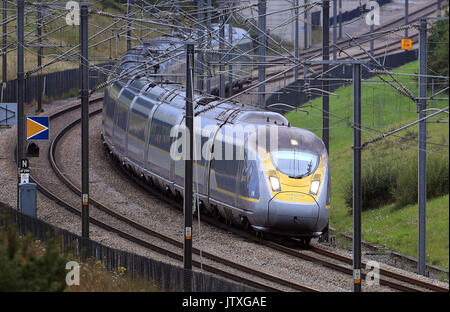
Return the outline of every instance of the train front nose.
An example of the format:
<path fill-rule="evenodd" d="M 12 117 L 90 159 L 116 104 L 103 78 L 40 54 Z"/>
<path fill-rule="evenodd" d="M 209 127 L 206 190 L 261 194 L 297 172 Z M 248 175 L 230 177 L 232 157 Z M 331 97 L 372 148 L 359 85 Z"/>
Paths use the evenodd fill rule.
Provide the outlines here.
<path fill-rule="evenodd" d="M 314 235 L 318 230 L 316 227 L 319 216 L 319 212 L 320 208 L 314 198 L 308 194 L 297 192 L 293 192 L 285 193 L 281 192 L 274 196 L 270 201 L 268 205 L 268 226 L 280 234 L 294 235 L 299 234 Z"/>

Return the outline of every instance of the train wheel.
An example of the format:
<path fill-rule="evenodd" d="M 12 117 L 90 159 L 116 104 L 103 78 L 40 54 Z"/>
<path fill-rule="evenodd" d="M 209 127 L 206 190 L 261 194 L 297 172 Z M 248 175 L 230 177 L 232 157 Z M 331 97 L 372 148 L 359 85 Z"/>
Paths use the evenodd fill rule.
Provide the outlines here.
<path fill-rule="evenodd" d="M 319 238 L 319 242 L 329 242 L 329 224 L 327 224 L 325 228 L 324 228 L 320 237 Z"/>
<path fill-rule="evenodd" d="M 261 240 L 262 240 L 264 236 L 263 232 L 259 231 L 257 231 L 256 234 L 257 238 Z"/>
<path fill-rule="evenodd" d="M 303 248 L 304 248 L 309 246 L 312 238 L 310 237 L 304 237 L 299 239 L 299 246 Z"/>
<path fill-rule="evenodd" d="M 246 231 L 250 231 L 251 225 L 247 218 L 245 217 L 241 217 L 241 223 L 243 227 L 245 230 Z"/>

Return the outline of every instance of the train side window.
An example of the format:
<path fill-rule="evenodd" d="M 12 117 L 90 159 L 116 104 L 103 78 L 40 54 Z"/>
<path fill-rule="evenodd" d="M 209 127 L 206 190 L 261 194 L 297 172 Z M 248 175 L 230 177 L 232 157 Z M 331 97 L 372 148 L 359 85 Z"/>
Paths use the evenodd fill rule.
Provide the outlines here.
<path fill-rule="evenodd" d="M 123 130 L 126 130 L 127 124 L 128 111 L 128 107 L 119 102 L 118 105 L 117 116 L 116 120 L 117 124 L 117 127 Z"/>
<path fill-rule="evenodd" d="M 154 146 L 167 152 L 170 152 L 171 140 L 170 133 L 171 129 L 171 125 L 155 118 L 155 119 L 152 120 L 150 134 L 150 145 L 154 145 Z"/>
<path fill-rule="evenodd" d="M 243 166 L 242 173 L 239 185 L 240 185 L 239 189 L 240 195 L 246 197 L 255 199 L 259 199 L 259 183 L 257 165 L 255 160 L 243 160 Z"/>
<path fill-rule="evenodd" d="M 148 118 L 149 117 L 145 114 L 139 111 L 140 110 L 133 109 L 131 113 L 130 120 L 129 131 L 129 135 L 134 137 L 143 143 L 145 140 L 145 130 Z"/>
<path fill-rule="evenodd" d="M 233 193 L 235 193 L 236 180 L 238 171 L 238 163 L 235 159 L 231 160 L 225 160 L 225 148 L 226 144 L 222 141 L 222 159 L 217 159 L 213 158 L 211 165 L 212 168 L 215 172 L 216 176 L 216 180 L 218 187 Z M 233 155 L 236 155 L 236 148 L 237 147 L 233 146 Z M 214 143 L 217 144 L 218 142 Z"/>
<path fill-rule="evenodd" d="M 128 114 L 129 108 L 133 99 L 135 95 L 135 93 L 125 88 L 122 92 L 119 98 L 118 104 L 117 115 L 115 119 L 116 119 L 117 127 L 125 131 L 127 130 Z"/>
<path fill-rule="evenodd" d="M 148 117 L 154 105 L 148 98 L 141 96 L 136 99 L 136 100 L 131 111 L 129 129 L 129 136 L 133 136 L 143 143 L 145 140 L 145 131 L 148 120 Z"/>
<path fill-rule="evenodd" d="M 106 116 L 111 119 L 113 118 L 117 100 L 118 96 L 119 93 L 122 87 L 122 84 L 120 83 L 114 83 L 111 87 L 109 93 L 109 99 L 106 108 Z"/>

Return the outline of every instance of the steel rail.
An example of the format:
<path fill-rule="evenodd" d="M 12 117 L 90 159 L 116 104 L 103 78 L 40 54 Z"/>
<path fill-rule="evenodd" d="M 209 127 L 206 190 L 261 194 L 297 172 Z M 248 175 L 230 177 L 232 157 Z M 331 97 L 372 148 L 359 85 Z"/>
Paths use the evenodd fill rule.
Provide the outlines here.
<path fill-rule="evenodd" d="M 375 52 L 374 57 L 380 56 L 394 52 L 401 49 L 398 47 L 391 47 L 386 50 L 385 46 L 380 46 L 374 49 Z M 284 80 L 287 78 L 293 78 L 293 72 L 289 72 L 281 77 L 272 78 L 271 83 Z M 250 88 L 253 84 L 253 80 L 257 81 L 257 76 L 252 76 L 246 81 L 252 81 L 249 83 L 242 83 L 245 85 L 241 91 Z M 369 58 L 365 52 L 359 52 L 352 57 L 357 57 L 364 56 L 363 59 L 367 59 Z M 418 33 L 410 36 L 414 44 L 418 42 Z M 269 78 L 277 74 L 279 72 L 267 72 L 265 77 Z M 321 70 L 321 65 L 314 65 L 309 68 L 317 70 Z M 303 76 L 303 69 L 300 69 L 299 76 Z M 272 68 L 276 66 L 268 66 L 267 69 Z M 312 77 L 307 79 L 314 80 L 316 78 Z"/>
<path fill-rule="evenodd" d="M 440 292 L 448 292 L 449 288 L 444 287 L 436 285 L 416 279 L 397 273 L 381 268 L 380 269 L 380 274 L 414 285 L 425 288 L 435 291 Z M 314 252 L 334 259 L 350 264 L 352 263 L 352 259 L 348 257 L 334 253 L 319 247 L 314 246 L 310 246 L 310 250 Z M 362 261 L 362 265 L 366 267 L 366 262 Z"/>
<path fill-rule="evenodd" d="M 250 233 L 226 224 L 204 215 L 203 214 L 201 219 L 225 231 L 229 231 L 253 242 L 261 244 L 268 247 L 282 252 L 300 259 L 319 264 L 323 266 L 345 274 L 352 275 L 353 273 L 352 269 L 344 266 L 309 255 L 299 251 L 268 240 L 258 238 Z M 146 190 L 153 196 L 170 205 L 179 209 L 182 209 L 180 202 L 163 194 L 147 184 L 143 180 L 131 173 L 122 166 L 117 165 L 115 167 L 120 174 L 129 178 L 138 186 Z M 449 290 L 426 282 L 416 280 L 393 272 L 382 269 L 380 271 L 386 276 L 417 286 L 437 291 L 447 291 Z M 398 290 L 406 292 L 416 292 L 421 290 L 412 287 L 406 286 L 380 277 L 380 284 Z M 337 254 L 328 251 L 322 255 L 342 261 L 343 257 Z M 367 274 L 361 273 L 362 277 L 365 278 Z M 349 260 L 351 264 L 351 259 L 345 261 L 347 264 Z"/>
<path fill-rule="evenodd" d="M 352 269 L 318 258 L 314 257 L 298 251 L 267 240 L 261 240 L 248 233 L 238 229 L 227 226 L 222 223 L 203 215 L 203 220 L 228 231 L 232 230 L 234 233 L 258 243 L 304 260 L 316 263 L 337 271 L 347 274 L 352 274 Z M 293 289 L 305 291 L 316 291 L 314 289 L 293 283 L 289 281 L 281 281 L 275 277 L 240 265 L 235 263 L 227 263 L 228 260 L 222 259 L 214 255 L 202 251 L 203 255 L 211 260 L 245 271 L 260 277 Z M 181 248 L 183 244 L 178 241 L 143 226 L 109 209 L 91 198 L 93 205 L 97 208 L 147 234 L 154 236 L 174 245 Z M 76 120 L 61 130 L 52 142 L 49 148 L 49 161 L 56 174 L 59 178 L 67 181 L 66 186 L 77 194 L 80 194 L 79 190 L 70 180 L 66 179 L 57 166 L 56 161 L 54 157 L 57 143 L 62 137 L 67 132 L 77 124 L 80 120 Z M 121 173 L 132 179 L 135 183 L 144 188 L 152 194 L 165 202 L 169 203 L 176 207 L 181 207 L 180 202 L 162 195 L 162 194 L 146 184 L 140 179 L 126 170 L 118 164 L 115 168 Z M 448 291 L 447 289 L 428 283 L 410 278 L 387 270 L 381 269 L 383 275 L 411 284 L 436 291 Z M 107 225 L 91 217 L 90 223 L 102 227 L 115 233 L 122 237 L 148 248 L 149 243 L 141 241 L 131 235 Z M 47 197 L 51 198 L 73 213 L 80 214 L 79 210 L 58 198 L 34 179 L 33 179 L 38 185 L 39 190 L 43 192 Z M 347 263 L 351 263 L 351 259 L 321 249 L 313 246 L 311 250 L 322 255 Z M 417 289 L 402 285 L 385 279 L 381 279 L 380 284 L 402 291 L 419 291 Z M 158 246 L 154 246 L 156 251 L 178 260 L 183 256 L 168 254 L 166 250 Z M 79 108 L 78 104 L 65 110 L 58 112 L 51 116 L 52 119 Z M 101 97 L 91 101 L 91 103 L 103 100 Z M 100 113 L 102 109 L 90 113 L 91 115 Z M 208 266 L 203 265 L 205 270 L 215 273 L 209 270 Z M 195 248 L 194 253 L 199 254 L 199 250 Z M 258 286 L 259 289 L 270 290 L 262 288 Z M 236 281 L 235 278 L 227 277 Z M 365 277 L 364 272 L 361 276 Z"/>
<path fill-rule="evenodd" d="M 204 251 L 203 250 L 201 255 L 211 260 L 252 275 L 259 277 L 268 281 L 300 291 L 317 292 L 316 289 L 288 281 L 277 277 L 228 260 Z M 183 243 L 148 228 L 119 214 L 103 205 L 91 197 L 90 202 L 98 209 L 144 233 L 156 237 L 177 247 L 183 248 Z M 80 119 L 77 119 L 62 129 L 51 142 L 49 149 L 48 158 L 51 166 L 58 178 L 72 191 L 78 195 L 81 194 L 79 189 L 68 179 L 61 172 L 56 163 L 55 155 L 56 147 L 61 138 L 71 129 L 80 123 Z M 90 216 L 91 223 L 114 233 L 126 239 L 159 253 L 180 261 L 183 261 L 183 256 L 144 241 L 109 225 Z M 193 264 L 197 267 L 202 267 L 207 271 L 266 291 L 279 291 L 279 289 L 247 279 L 242 277 L 193 260 Z M 81 215 L 80 211 L 59 198 L 40 183 L 35 178 L 31 177 L 34 182 L 38 185 L 38 189 L 46 196 L 54 200 L 68 210 L 74 214 Z M 52 119 L 62 115 L 67 112 L 79 108 L 79 105 L 75 105 L 64 111 L 61 111 L 49 117 Z M 90 117 L 102 113 L 102 108 L 89 113 Z M 89 102 L 92 104 L 102 100 L 102 98 L 98 98 Z M 193 252 L 200 255 L 200 250 L 194 247 Z"/>
<path fill-rule="evenodd" d="M 409 14 L 410 17 L 415 15 L 419 16 L 410 21 L 410 24 L 419 20 L 422 16 L 427 16 L 435 12 L 435 6 L 437 7 L 438 1 L 430 4 L 423 8 L 417 10 Z M 300 58 L 306 58 L 316 53 L 321 52 L 321 48 L 314 48 L 300 53 Z M 394 20 L 390 22 L 379 27 L 374 30 L 378 31 L 402 22 L 398 20 Z M 399 50 L 401 49 L 397 48 L 392 48 L 387 51 L 386 52 L 385 47 L 379 47 L 374 49 L 376 51 L 383 50 L 385 53 L 378 53 L 374 55 L 377 56 Z M 353 39 L 344 39 L 337 42 L 336 41 L 336 45 L 341 46 L 351 42 Z M 275 82 L 288 78 L 292 78 L 293 74 L 289 73 L 281 78 L 276 78 L 270 81 Z M 418 33 L 415 34 L 408 37 L 413 40 L 413 44 L 418 42 Z M 284 58 L 274 58 L 273 61 L 276 62 L 281 61 L 286 59 Z M 277 72 L 267 73 L 266 76 L 270 77 L 276 74 Z M 257 79 L 257 77 L 252 75 L 249 79 L 252 81 Z M 366 53 L 362 52 L 355 55 L 357 57 L 362 55 L 366 55 Z M 316 65 L 311 67 L 315 69 L 320 69 L 320 66 Z M 359 36 L 365 36 L 371 33 L 369 32 L 363 34 Z M 370 39 L 361 42 L 361 44 L 368 42 Z M 352 48 L 358 47 L 356 45 L 349 48 Z M 267 66 L 268 69 L 274 66 Z M 247 85 L 250 87 L 252 84 Z M 245 87 L 241 90 L 245 90 Z M 331 50 L 331 44 L 330 47 Z"/>

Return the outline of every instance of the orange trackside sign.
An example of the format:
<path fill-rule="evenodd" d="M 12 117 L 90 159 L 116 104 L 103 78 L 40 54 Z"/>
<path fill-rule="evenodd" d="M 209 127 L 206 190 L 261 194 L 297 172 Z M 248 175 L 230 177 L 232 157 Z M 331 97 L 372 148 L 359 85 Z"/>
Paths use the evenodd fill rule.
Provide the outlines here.
<path fill-rule="evenodd" d="M 412 48 L 412 40 L 410 39 L 401 39 L 401 49 L 406 50 L 411 50 Z"/>

